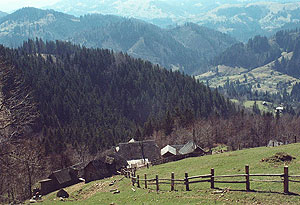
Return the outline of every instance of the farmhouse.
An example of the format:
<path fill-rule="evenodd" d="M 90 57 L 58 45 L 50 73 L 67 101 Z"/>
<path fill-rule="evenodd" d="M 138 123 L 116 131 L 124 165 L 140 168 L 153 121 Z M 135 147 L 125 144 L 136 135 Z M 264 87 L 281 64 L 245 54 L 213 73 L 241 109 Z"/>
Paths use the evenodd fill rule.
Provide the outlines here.
<path fill-rule="evenodd" d="M 181 155 L 185 155 L 189 154 L 191 155 L 200 156 L 205 154 L 205 151 L 193 141 L 190 141 L 184 145 L 179 151 L 179 152 Z"/>
<path fill-rule="evenodd" d="M 75 169 L 71 168 L 65 168 L 67 169 L 58 170 L 53 172 L 48 178 L 39 182 L 40 184 L 40 188 L 42 196 L 43 195 L 45 195 L 49 193 L 74 184 L 79 183 L 80 181 L 78 178 L 78 173 Z"/>
<path fill-rule="evenodd" d="M 121 157 L 125 159 L 128 163 L 129 164 L 138 166 L 139 165 L 154 161 L 158 159 L 160 159 L 160 153 L 159 149 L 154 140 L 136 141 L 132 139 L 127 143 L 120 143 L 115 149 L 116 153 Z"/>
<path fill-rule="evenodd" d="M 102 179 L 108 177 L 110 177 L 118 173 L 116 172 L 122 169 L 120 168 L 124 168 L 128 165 L 126 161 L 121 157 L 116 154 L 112 154 L 110 155 L 105 155 L 101 156 L 94 160 L 90 161 L 84 169 L 84 178 L 86 183 L 92 181 Z"/>
<path fill-rule="evenodd" d="M 193 141 L 189 141 L 189 142 L 183 145 L 168 145 L 161 149 L 161 156 L 164 158 L 173 157 L 171 156 L 185 155 L 196 156 L 200 156 L 205 154 L 205 151 Z"/>

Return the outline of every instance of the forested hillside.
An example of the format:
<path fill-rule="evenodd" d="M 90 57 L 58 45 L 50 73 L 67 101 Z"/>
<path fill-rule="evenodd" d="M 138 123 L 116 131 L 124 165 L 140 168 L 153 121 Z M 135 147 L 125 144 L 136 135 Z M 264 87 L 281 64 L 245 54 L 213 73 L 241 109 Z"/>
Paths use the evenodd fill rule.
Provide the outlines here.
<path fill-rule="evenodd" d="M 44 10 L 32 8 L 23 8 L 15 12 L 0 19 L 1 30 L 0 31 L 0 43 L 6 46 L 15 47 L 22 45 L 23 41 L 30 39 L 40 38 L 44 40 L 64 40 L 87 47 L 111 49 L 128 53 L 132 57 L 145 59 L 170 69 L 183 71 L 188 74 L 200 73 L 206 70 L 208 60 L 217 55 L 236 42 L 233 38 L 214 30 L 190 24 L 179 26 L 174 29 L 164 29 L 149 23 L 139 20 L 131 18 L 124 18 L 116 16 L 95 14 L 78 17 L 73 16 L 51 10 Z"/>
<path fill-rule="evenodd" d="M 173 72 L 139 59 L 134 59 L 125 54 L 99 49 L 90 49 L 59 41 L 54 42 L 50 41 L 46 42 L 38 39 L 36 41 L 30 40 L 18 49 L 0 48 L 1 62 L 2 103 L 1 108 L 2 123 L 0 129 L 2 134 L 0 144 L 0 168 L 5 171 L 0 173 L 0 193 L 6 196 L 11 200 L 24 200 L 30 196 L 32 185 L 40 179 L 47 176 L 51 170 L 57 170 L 85 160 L 108 148 L 133 137 L 137 139 L 154 139 L 160 147 L 170 143 L 185 143 L 192 139 L 205 148 L 211 148 L 220 143 L 228 144 L 231 149 L 264 146 L 269 139 L 291 140 L 299 131 L 296 125 L 299 121 L 298 117 L 286 114 L 275 116 L 269 113 L 250 113 L 236 106 L 219 94 L 218 90 L 212 90 L 190 76 L 184 75 L 177 71 Z"/>
<path fill-rule="evenodd" d="M 245 43 L 239 43 L 232 46 L 225 51 L 214 59 L 213 65 L 224 65 L 232 67 L 241 67 L 246 68 L 250 70 L 258 67 L 264 65 L 273 61 L 281 56 L 282 50 L 279 45 L 265 37 L 257 36 L 252 39 L 249 39 L 248 43 L 244 44 Z"/>
<path fill-rule="evenodd" d="M 24 84 L 32 89 L 32 94 L 41 115 L 39 125 L 42 129 L 46 149 L 50 152 L 61 152 L 65 144 L 71 143 L 75 146 L 79 144 L 87 144 L 92 154 L 133 137 L 144 137 L 152 134 L 154 129 L 165 129 L 167 133 L 173 130 L 164 121 L 170 115 L 184 116 L 188 112 L 192 118 L 207 117 L 216 113 L 224 117 L 235 111 L 233 106 L 215 91 L 211 90 L 192 78 L 176 72 L 171 72 L 145 61 L 132 59 L 127 55 L 119 53 L 113 53 L 108 50 L 88 49 L 61 42 L 44 42 L 40 40 L 34 41 L 30 40 L 17 50 L 10 50 L 1 46 L 1 53 L 15 67 L 17 75 L 21 75 L 24 79 Z M 143 130 L 144 124 L 148 125 Z"/>
<path fill-rule="evenodd" d="M 232 46 L 215 58 L 212 62 L 213 65 L 224 65 L 232 67 L 241 67 L 245 68 L 249 70 L 265 65 L 275 60 L 275 63 L 272 69 L 291 76 L 299 78 L 300 76 L 299 61 L 300 63 L 300 33 L 298 29 L 293 30 L 287 30 L 278 32 L 273 36 L 269 38 L 260 36 L 257 36 L 249 40 L 247 44 L 239 43 Z M 282 55 L 282 53 L 287 53 L 290 55 Z"/>

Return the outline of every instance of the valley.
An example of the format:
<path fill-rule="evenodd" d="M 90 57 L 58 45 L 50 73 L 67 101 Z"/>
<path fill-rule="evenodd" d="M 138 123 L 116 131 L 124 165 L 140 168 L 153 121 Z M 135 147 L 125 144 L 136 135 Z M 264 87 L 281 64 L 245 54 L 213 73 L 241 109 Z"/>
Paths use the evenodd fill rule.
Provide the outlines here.
<path fill-rule="evenodd" d="M 218 204 L 299 204 L 298 184 L 285 174 L 280 175 L 286 182 L 290 180 L 290 192 L 283 188 L 283 183 L 264 183 L 255 178 L 247 189 L 244 181 L 238 184 L 225 182 L 215 189 L 210 189 L 213 177 L 205 183 L 189 183 L 187 177 L 183 180 L 186 171 L 191 176 L 210 173 L 210 168 L 215 168 L 217 179 L 229 174 L 245 174 L 245 164 L 250 165 L 250 173 L 282 173 L 285 165 L 289 166 L 290 175 L 298 175 L 300 120 L 300 5 L 298 1 L 222 0 L 216 2 L 205 0 L 201 3 L 193 0 L 177 1 L 173 0 L 143 1 L 130 0 L 114 1 L 77 0 L 73 1 L 66 0 L 45 8 L 34 8 L 29 2 L 25 8 L 18 7 L 15 11 L 0 12 L 0 167 L 0 204 L 23 203 L 34 197 L 39 199 L 42 192 L 42 203 L 109 204 L 171 204 Z M 130 179 L 115 175 L 127 172 L 133 167 L 154 165 L 147 169 L 138 169 L 137 174 L 154 179 L 156 174 L 169 180 L 171 171 L 177 176 L 176 191 L 169 191 L 169 186 L 161 184 L 159 193 L 152 184 L 156 179 L 149 183 L 150 189 L 132 187 Z M 63 187 L 70 193 L 69 197 L 61 190 L 65 198 L 56 197 L 57 191 Z M 289 161 L 276 161 L 277 156 L 291 156 Z M 269 175 L 265 180 L 274 180 Z M 83 180 L 90 183 L 77 183 Z"/>

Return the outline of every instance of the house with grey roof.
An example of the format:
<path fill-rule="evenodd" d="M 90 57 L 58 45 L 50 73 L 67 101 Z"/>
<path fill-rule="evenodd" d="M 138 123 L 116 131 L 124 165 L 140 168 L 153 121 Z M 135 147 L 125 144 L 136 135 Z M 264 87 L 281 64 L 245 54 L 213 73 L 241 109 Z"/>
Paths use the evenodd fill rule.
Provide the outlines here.
<path fill-rule="evenodd" d="M 205 151 L 193 141 L 190 141 L 184 145 L 179 151 L 180 154 L 183 155 L 191 154 L 193 153 L 197 155 L 197 154 L 202 155 L 206 154 L 205 153 Z"/>
<path fill-rule="evenodd" d="M 189 142 L 183 145 L 167 145 L 163 148 L 161 150 L 161 156 L 164 158 L 166 158 L 174 156 L 183 155 L 200 156 L 205 154 L 206 152 L 199 146 L 193 141 L 189 141 Z"/>
<path fill-rule="evenodd" d="M 131 139 L 129 142 L 125 143 L 120 143 L 115 149 L 116 154 L 117 154 L 126 160 L 130 165 L 132 161 L 138 161 L 150 162 L 160 159 L 160 152 L 159 148 L 154 140 L 134 141 L 136 140 Z"/>

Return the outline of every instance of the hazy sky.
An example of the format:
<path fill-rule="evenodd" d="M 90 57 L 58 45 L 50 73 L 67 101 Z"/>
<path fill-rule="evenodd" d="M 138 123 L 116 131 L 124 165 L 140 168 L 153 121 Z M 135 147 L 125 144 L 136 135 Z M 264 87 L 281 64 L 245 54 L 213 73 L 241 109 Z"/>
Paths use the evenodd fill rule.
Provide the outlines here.
<path fill-rule="evenodd" d="M 15 10 L 19 9 L 23 7 L 28 7 L 28 6 L 32 7 L 36 7 L 39 8 L 57 3 L 59 0 L 22 0 L 0 0 L 0 11 L 7 12 L 11 12 Z"/>

